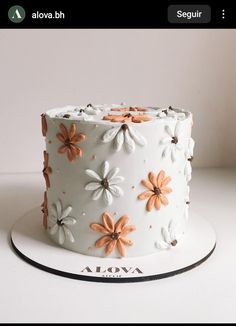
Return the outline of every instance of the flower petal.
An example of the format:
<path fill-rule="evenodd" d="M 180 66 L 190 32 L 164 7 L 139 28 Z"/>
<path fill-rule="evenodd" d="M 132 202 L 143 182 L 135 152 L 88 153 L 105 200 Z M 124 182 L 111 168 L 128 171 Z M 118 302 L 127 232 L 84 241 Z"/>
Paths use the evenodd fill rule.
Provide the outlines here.
<path fill-rule="evenodd" d="M 109 241 L 111 242 L 107 244 L 105 251 L 105 256 L 107 256 L 112 253 L 113 250 L 117 243 L 117 240 L 111 240 L 113 241 Z"/>
<path fill-rule="evenodd" d="M 90 223 L 90 228 L 95 231 L 98 232 L 105 234 L 108 234 L 109 232 L 104 226 L 100 224 L 92 223 L 91 225 Z"/>
<path fill-rule="evenodd" d="M 151 211 L 153 209 L 155 201 L 156 196 L 154 195 L 150 197 L 146 205 L 146 209 L 147 211 Z"/>
<path fill-rule="evenodd" d="M 107 179 L 110 180 L 114 178 L 112 177 L 115 177 L 118 173 L 120 169 L 116 167 L 116 168 L 111 169 L 108 173 L 107 175 Z"/>
<path fill-rule="evenodd" d="M 110 215 L 106 212 L 104 212 L 102 216 L 103 223 L 105 227 L 108 231 L 112 233 L 113 231 L 114 233 L 115 226 L 113 221 Z"/>
<path fill-rule="evenodd" d="M 95 171 L 88 169 L 87 170 L 86 168 L 85 173 L 89 176 L 96 179 L 97 180 L 101 181 L 102 179 Z"/>
<path fill-rule="evenodd" d="M 167 198 L 167 197 L 162 194 L 159 195 L 160 200 L 163 205 L 168 205 L 169 203 L 168 199 Z"/>
<path fill-rule="evenodd" d="M 174 135 L 169 126 L 167 124 L 165 127 L 165 130 L 167 133 L 171 138 L 175 136 Z"/>
<path fill-rule="evenodd" d="M 130 218 L 126 215 L 123 215 L 117 222 L 115 225 L 115 232 L 121 232 L 123 228 L 127 223 L 129 219 Z"/>
<path fill-rule="evenodd" d="M 156 177 L 154 173 L 153 172 L 149 172 L 148 177 L 150 181 L 153 185 L 155 187 L 157 187 Z"/>
<path fill-rule="evenodd" d="M 163 151 L 162 154 L 162 156 L 163 158 L 168 156 L 169 153 L 171 149 L 171 146 L 166 146 Z"/>
<path fill-rule="evenodd" d="M 163 144 L 171 143 L 171 138 L 170 137 L 166 137 L 162 139 L 161 139 L 160 143 Z"/>
<path fill-rule="evenodd" d="M 157 242 L 156 241 L 155 245 L 157 248 L 163 250 L 164 249 L 165 250 L 170 248 L 170 244 L 166 243 L 166 242 L 162 240 Z"/>
<path fill-rule="evenodd" d="M 56 204 L 57 216 L 60 221 L 61 218 L 62 210 L 62 206 L 60 201 L 57 201 Z"/>
<path fill-rule="evenodd" d="M 146 191 L 138 195 L 138 199 L 143 200 L 150 197 L 150 196 L 154 195 L 153 191 Z"/>
<path fill-rule="evenodd" d="M 172 162 L 175 162 L 177 157 L 176 156 L 176 150 L 175 146 L 172 146 L 171 151 L 171 158 Z"/>
<path fill-rule="evenodd" d="M 113 145 L 116 152 L 120 151 L 122 146 L 124 142 L 124 133 L 122 129 L 121 128 L 119 132 L 118 132 L 114 141 L 114 145 Z"/>
<path fill-rule="evenodd" d="M 128 153 L 133 153 L 135 150 L 135 143 L 132 138 L 131 138 L 129 133 L 127 129 L 124 134 L 125 134 L 124 137 L 124 142 L 125 148 Z"/>
<path fill-rule="evenodd" d="M 69 137 L 67 129 L 63 123 L 62 122 L 59 126 L 60 130 L 61 130 L 62 134 L 64 137 L 64 139 L 68 139 Z"/>
<path fill-rule="evenodd" d="M 123 244 L 131 246 L 133 243 L 133 241 L 129 239 L 123 238 L 125 237 L 120 237 L 119 239 Z"/>
<path fill-rule="evenodd" d="M 74 217 L 68 216 L 64 218 L 63 219 L 63 223 L 66 225 L 74 225 L 76 223 L 76 219 Z"/>
<path fill-rule="evenodd" d="M 155 203 L 155 208 L 158 210 L 160 210 L 161 206 L 161 201 L 159 197 L 160 196 L 156 196 Z"/>
<path fill-rule="evenodd" d="M 157 178 L 157 186 L 160 188 L 162 186 L 162 182 L 165 176 L 165 172 L 166 171 L 162 170 L 158 173 Z"/>
<path fill-rule="evenodd" d="M 64 137 L 61 133 L 57 133 L 56 136 L 60 141 L 64 143 L 66 139 Z"/>
<path fill-rule="evenodd" d="M 72 208 L 73 207 L 69 206 L 67 208 L 63 210 L 61 217 L 61 219 L 62 219 L 68 216 L 72 210 Z"/>
<path fill-rule="evenodd" d="M 139 132 L 135 129 L 134 128 L 129 126 L 129 133 L 131 137 L 132 137 L 136 144 L 140 145 L 141 146 L 145 146 L 147 144 L 147 140 L 142 136 L 140 132 Z"/>
<path fill-rule="evenodd" d="M 172 240 L 171 241 L 170 235 L 166 228 L 163 227 L 161 230 L 161 233 L 163 238 L 166 243 L 170 244 Z"/>
<path fill-rule="evenodd" d="M 125 178 L 121 176 L 116 176 L 118 177 L 114 177 L 109 180 L 109 185 L 113 185 L 123 182 Z"/>
<path fill-rule="evenodd" d="M 153 190 L 153 184 L 148 180 L 142 180 L 141 182 L 143 186 L 144 186 L 150 190 Z"/>
<path fill-rule="evenodd" d="M 108 130 L 104 133 L 102 137 L 102 141 L 103 143 L 107 143 L 113 140 L 116 136 L 120 128 L 118 127 L 119 128 L 115 127 L 117 128 L 112 128 Z"/>
<path fill-rule="evenodd" d="M 69 161 L 72 162 L 76 159 L 76 154 L 69 148 L 67 148 L 67 156 Z"/>
<path fill-rule="evenodd" d="M 109 236 L 104 236 L 102 237 L 98 240 L 95 242 L 95 246 L 96 248 L 100 248 L 106 245 L 112 241 L 111 237 Z"/>
<path fill-rule="evenodd" d="M 120 235 L 122 237 L 124 237 L 131 232 L 135 231 L 136 229 L 137 228 L 133 225 L 129 225 L 124 227 L 123 227 L 122 231 Z"/>
<path fill-rule="evenodd" d="M 124 257 L 125 255 L 125 246 L 121 241 L 121 239 L 118 239 L 117 242 L 117 248 L 119 253 L 121 257 Z"/>
<path fill-rule="evenodd" d="M 86 183 L 85 190 L 96 190 L 101 187 L 101 183 L 99 182 L 91 182 L 87 184 Z"/>
<path fill-rule="evenodd" d="M 113 201 L 113 198 L 109 190 L 105 189 L 104 189 L 102 194 L 104 202 L 106 205 L 111 205 Z"/>
<path fill-rule="evenodd" d="M 163 180 L 161 184 L 161 188 L 165 187 L 171 180 L 171 177 L 167 176 L 169 177 L 167 177 Z M 170 187 L 169 189 L 171 189 Z"/>
<path fill-rule="evenodd" d="M 163 194 L 167 194 L 173 191 L 172 190 L 170 187 L 163 187 L 165 188 L 161 187 L 161 190 Z"/>
<path fill-rule="evenodd" d="M 99 188 L 93 192 L 92 196 L 92 200 L 98 200 L 101 196 L 103 192 L 104 188 L 103 190 L 103 187 L 101 187 Z"/>
<path fill-rule="evenodd" d="M 105 179 L 109 171 L 109 163 L 108 161 L 104 161 L 101 165 L 101 174 L 104 180 L 104 177 Z"/>
<path fill-rule="evenodd" d="M 63 145 L 59 147 L 58 152 L 58 153 L 63 154 L 67 151 L 67 147 L 64 145 Z"/>
<path fill-rule="evenodd" d="M 58 232 L 58 228 L 59 228 L 58 224 L 55 224 L 50 228 L 49 233 L 52 235 L 56 234 Z"/>
<path fill-rule="evenodd" d="M 69 241 L 73 243 L 74 242 L 75 242 L 74 236 L 73 235 L 71 231 L 67 226 L 63 225 L 63 229 L 65 234 L 65 237 L 68 238 Z"/>
<path fill-rule="evenodd" d="M 86 138 L 86 136 L 84 134 L 80 133 L 79 134 L 75 134 L 71 139 L 71 141 L 75 144 L 81 143 L 80 142 L 85 140 Z"/>
<path fill-rule="evenodd" d="M 74 123 L 72 123 L 69 130 L 69 138 L 71 139 L 75 136 L 77 128 L 76 124 Z"/>
<path fill-rule="evenodd" d="M 65 232 L 63 227 L 61 226 L 60 225 L 58 232 L 58 240 L 60 245 L 62 245 L 65 241 Z"/>
<path fill-rule="evenodd" d="M 183 146 L 178 142 L 175 146 L 177 150 L 182 150 L 183 148 Z"/>
<path fill-rule="evenodd" d="M 175 129 L 175 133 L 174 133 L 177 138 L 179 138 L 181 131 L 181 123 L 179 120 L 176 124 Z"/>
<path fill-rule="evenodd" d="M 113 196 L 118 197 L 124 196 L 123 195 L 124 193 L 122 189 L 118 186 L 114 185 L 110 185 L 109 190 Z"/>

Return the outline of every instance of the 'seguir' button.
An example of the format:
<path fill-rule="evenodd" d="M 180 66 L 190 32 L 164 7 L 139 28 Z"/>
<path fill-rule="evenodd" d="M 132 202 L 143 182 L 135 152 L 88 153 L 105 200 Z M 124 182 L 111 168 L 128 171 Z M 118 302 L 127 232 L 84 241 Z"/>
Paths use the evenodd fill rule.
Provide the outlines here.
<path fill-rule="evenodd" d="M 211 20 L 211 9 L 209 5 L 170 5 L 168 8 L 168 21 L 171 23 L 209 23 Z"/>

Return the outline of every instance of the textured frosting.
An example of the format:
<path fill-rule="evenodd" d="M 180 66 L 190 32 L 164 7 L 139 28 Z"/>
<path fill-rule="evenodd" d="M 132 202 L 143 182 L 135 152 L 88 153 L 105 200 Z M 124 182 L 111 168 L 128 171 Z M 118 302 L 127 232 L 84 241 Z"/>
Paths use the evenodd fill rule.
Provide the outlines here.
<path fill-rule="evenodd" d="M 127 257 L 147 255 L 161 250 L 175 248 L 185 232 L 188 218 L 189 196 L 189 182 L 191 178 L 194 141 L 191 137 L 192 113 L 183 110 L 170 108 L 143 107 L 122 105 L 90 105 L 70 106 L 52 109 L 42 114 L 42 132 L 46 140 L 46 151 L 44 151 L 44 166 L 43 173 L 46 183 L 46 189 L 42 206 L 44 227 L 51 238 L 62 247 L 92 256 Z"/>

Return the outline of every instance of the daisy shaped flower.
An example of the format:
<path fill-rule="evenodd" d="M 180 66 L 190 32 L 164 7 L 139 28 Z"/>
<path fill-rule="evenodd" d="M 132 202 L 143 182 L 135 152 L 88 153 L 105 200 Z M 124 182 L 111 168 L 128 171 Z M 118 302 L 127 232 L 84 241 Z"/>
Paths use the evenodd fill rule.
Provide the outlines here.
<path fill-rule="evenodd" d="M 170 187 L 166 187 L 171 180 L 171 178 L 165 176 L 165 172 L 162 170 L 158 173 L 157 177 L 152 171 L 148 175 L 148 180 L 142 180 L 141 182 L 148 190 L 140 194 L 137 198 L 141 200 L 148 199 L 146 206 L 146 211 L 150 211 L 155 207 L 158 211 L 159 209 L 160 211 L 161 205 L 167 205 L 170 203 L 165 195 L 173 191 Z"/>
<path fill-rule="evenodd" d="M 133 241 L 125 238 L 131 232 L 135 231 L 136 229 L 134 225 L 127 225 L 129 219 L 127 215 L 123 215 L 115 224 L 112 218 L 109 214 L 105 212 L 102 216 L 103 224 L 99 224 L 93 223 L 90 226 L 91 229 L 104 235 L 96 241 L 95 246 L 97 248 L 105 247 L 105 256 L 111 254 L 115 247 L 117 248 L 119 253 L 121 257 L 125 257 L 125 246 L 131 246 L 133 243 Z"/>
<path fill-rule="evenodd" d="M 155 246 L 159 249 L 163 250 L 164 249 L 169 249 L 177 245 L 178 242 L 182 235 L 183 234 L 178 233 L 177 228 L 177 224 L 172 220 L 171 220 L 167 228 L 166 227 L 162 227 L 161 232 L 162 240 L 157 241 L 155 244 Z"/>
<path fill-rule="evenodd" d="M 93 120 L 93 116 L 96 115 L 97 115 L 101 112 L 101 108 L 97 106 L 93 106 L 92 104 L 89 104 L 85 107 L 77 107 L 73 110 L 76 112 L 77 112 L 77 116 L 81 117 L 81 120 L 88 121 Z"/>
<path fill-rule="evenodd" d="M 72 210 L 72 208 L 73 207 L 69 206 L 66 208 L 64 210 L 60 201 L 57 201 L 56 204 L 52 204 L 52 210 L 51 208 L 52 214 L 49 219 L 53 224 L 49 231 L 50 234 L 53 235 L 58 234 L 58 241 L 61 246 L 65 241 L 67 238 L 70 242 L 74 242 L 75 240 L 69 226 L 73 225 L 76 223 L 76 219 L 68 214 L 70 214 Z"/>
<path fill-rule="evenodd" d="M 109 171 L 109 163 L 108 161 L 104 161 L 101 165 L 99 174 L 96 172 L 92 170 L 88 169 L 85 170 L 85 173 L 89 176 L 95 180 L 85 185 L 85 190 L 93 191 L 92 196 L 93 201 L 94 200 L 98 200 L 101 196 L 106 205 L 111 205 L 113 201 L 113 196 L 118 197 L 122 196 L 123 194 L 123 190 L 118 186 L 116 185 L 124 181 L 124 177 L 116 175 L 119 173 L 119 168 L 114 168 Z"/>
<path fill-rule="evenodd" d="M 121 149 L 124 145 L 124 149 L 129 153 L 133 153 L 135 150 L 135 144 L 139 145 L 140 146 L 145 146 L 147 143 L 146 139 L 134 128 L 125 123 L 120 126 L 111 128 L 104 133 L 102 137 L 102 142 L 105 143 L 113 142 L 114 151 L 119 152 Z"/>
<path fill-rule="evenodd" d="M 191 180 L 192 172 L 192 168 L 191 163 L 193 159 L 193 151 L 195 143 L 193 139 L 191 138 L 190 137 L 188 144 L 187 150 L 185 154 L 186 160 L 187 160 L 186 163 L 184 170 L 184 174 L 187 182 L 189 182 Z"/>
<path fill-rule="evenodd" d="M 75 161 L 77 156 L 82 157 L 83 153 L 82 149 L 78 147 L 78 143 L 85 140 L 86 136 L 85 135 L 81 133 L 77 133 L 77 125 L 74 123 L 71 124 L 69 129 L 67 129 L 65 125 L 62 122 L 59 127 L 60 127 L 61 132 L 56 135 L 59 140 L 64 144 L 58 148 L 58 153 L 62 154 L 67 153 L 68 160 L 71 162 Z"/>
<path fill-rule="evenodd" d="M 165 130 L 167 134 L 167 136 L 162 139 L 161 139 L 160 143 L 165 146 L 164 147 L 162 154 L 162 157 L 167 157 L 169 154 L 171 157 L 172 162 L 174 162 L 177 160 L 178 152 L 182 151 L 184 147 L 182 143 L 182 136 L 181 123 L 178 121 L 173 132 L 171 129 L 168 125 L 165 126 Z"/>

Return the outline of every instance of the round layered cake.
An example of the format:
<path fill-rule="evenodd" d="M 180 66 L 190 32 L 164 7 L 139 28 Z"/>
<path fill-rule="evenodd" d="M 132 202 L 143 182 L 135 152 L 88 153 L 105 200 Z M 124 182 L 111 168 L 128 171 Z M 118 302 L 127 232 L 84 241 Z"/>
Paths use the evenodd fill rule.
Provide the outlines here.
<path fill-rule="evenodd" d="M 192 121 L 192 113 L 171 107 L 166 108 L 119 105 L 95 105 L 89 104 L 82 106 L 70 106 L 52 109 L 42 114 L 42 132 L 46 142 L 43 173 L 46 185 L 42 207 L 43 217 L 43 225 L 49 237 L 61 247 L 87 255 L 101 257 L 130 257 L 147 255 L 168 249 L 174 249 L 180 241 L 184 241 L 188 217 L 189 197 L 189 182 L 191 178 L 194 141 L 191 137 Z"/>

